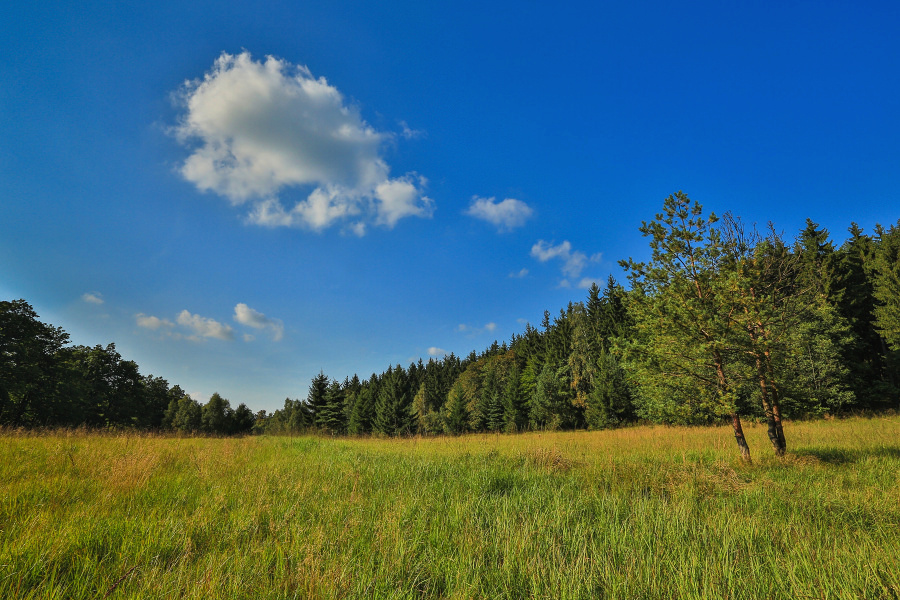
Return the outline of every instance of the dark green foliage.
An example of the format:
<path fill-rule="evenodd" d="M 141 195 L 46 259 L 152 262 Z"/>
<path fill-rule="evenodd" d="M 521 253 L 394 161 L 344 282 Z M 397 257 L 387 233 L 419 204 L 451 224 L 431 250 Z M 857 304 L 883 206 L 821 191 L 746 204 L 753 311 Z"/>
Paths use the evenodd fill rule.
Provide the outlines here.
<path fill-rule="evenodd" d="M 254 428 L 256 417 L 250 408 L 245 403 L 240 403 L 232 415 L 233 420 L 232 433 L 234 434 L 241 435 L 250 433 Z"/>
<path fill-rule="evenodd" d="M 231 434 L 234 426 L 233 411 L 228 400 L 224 398 L 216 392 L 212 395 L 207 403 L 202 407 L 201 418 L 201 428 L 203 432 L 221 435 L 226 435 Z"/>
<path fill-rule="evenodd" d="M 632 403 L 631 388 L 626 379 L 625 374 L 616 357 L 611 351 L 601 350 L 596 359 L 596 370 L 591 388 L 588 394 L 585 412 L 585 417 L 588 427 L 592 429 L 604 429 L 618 426 L 634 418 L 634 411 Z"/>
<path fill-rule="evenodd" d="M 461 384 L 457 382 L 451 389 L 444 407 L 444 427 L 446 432 L 452 434 L 460 434 L 468 431 L 468 413 L 466 407 L 466 396 Z"/>
<path fill-rule="evenodd" d="M 882 226 L 877 227 L 878 241 L 872 266 L 874 294 L 877 303 L 874 308 L 875 324 L 877 330 L 892 350 L 900 352 L 900 219 L 897 223 L 886 230 Z"/>
<path fill-rule="evenodd" d="M 411 412 L 412 398 L 409 392 L 406 372 L 398 364 L 395 368 L 391 369 L 385 374 L 376 399 L 374 425 L 373 429 L 379 433 L 386 435 L 395 435 L 408 434 L 415 430 Z"/>
<path fill-rule="evenodd" d="M 65 424 L 77 417 L 59 396 L 57 389 L 65 379 L 64 370 L 58 355 L 68 340 L 68 335 L 62 329 L 53 327 L 40 322 L 32 307 L 23 300 L 0 302 L 0 424 L 18 426 L 49 425 Z"/>
<path fill-rule="evenodd" d="M 341 434 L 346 433 L 347 426 L 347 422 L 345 418 L 345 392 L 341 385 L 336 381 L 331 381 L 325 393 L 325 401 L 323 407 L 317 414 L 316 421 L 320 428 L 332 434 Z"/>
<path fill-rule="evenodd" d="M 328 377 L 320 370 L 320 373 L 312 379 L 308 392 L 306 401 L 306 405 L 312 417 L 312 423 L 318 427 L 324 427 L 325 410 L 327 405 L 327 392 L 330 381 Z"/>
<path fill-rule="evenodd" d="M 187 433 L 197 432 L 201 429 L 202 421 L 202 406 L 188 395 L 184 395 L 179 398 L 173 398 L 165 415 L 165 421 L 166 427 L 176 431 Z"/>

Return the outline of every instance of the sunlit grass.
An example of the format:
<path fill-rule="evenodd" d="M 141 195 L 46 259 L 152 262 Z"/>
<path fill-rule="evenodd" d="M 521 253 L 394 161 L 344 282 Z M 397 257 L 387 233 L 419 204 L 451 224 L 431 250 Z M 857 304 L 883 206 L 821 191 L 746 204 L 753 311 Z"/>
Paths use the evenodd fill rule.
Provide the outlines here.
<path fill-rule="evenodd" d="M 772 455 L 763 427 L 746 427 L 755 463 L 742 465 L 729 429 L 644 427 L 612 431 L 421 439 L 350 439 L 270 437 L 219 439 L 100 435 L 68 432 L 45 435 L 6 433 L 0 436 L 0 598 L 600 598 L 900 598 L 900 417 L 791 423 L 787 428 L 789 455 L 782 461 Z"/>

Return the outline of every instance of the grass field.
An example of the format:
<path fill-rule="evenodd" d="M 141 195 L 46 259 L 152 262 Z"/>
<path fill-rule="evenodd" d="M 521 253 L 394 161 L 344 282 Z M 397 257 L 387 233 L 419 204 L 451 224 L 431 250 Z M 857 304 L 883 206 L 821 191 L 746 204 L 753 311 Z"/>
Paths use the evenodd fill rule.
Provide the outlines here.
<path fill-rule="evenodd" d="M 900 598 L 900 417 L 788 423 L 789 456 L 774 459 L 762 426 L 745 427 L 756 462 L 742 465 L 729 428 L 644 428 L 611 431 L 424 439 L 347 439 L 271 437 L 216 439 L 62 433 L 41 435 L 0 433 L 0 598 Z"/>

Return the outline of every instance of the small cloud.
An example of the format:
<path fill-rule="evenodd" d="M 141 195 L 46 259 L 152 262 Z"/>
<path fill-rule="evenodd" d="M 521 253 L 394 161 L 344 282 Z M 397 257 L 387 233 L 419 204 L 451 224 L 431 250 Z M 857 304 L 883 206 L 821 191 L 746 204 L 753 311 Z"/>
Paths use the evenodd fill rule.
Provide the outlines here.
<path fill-rule="evenodd" d="M 399 123 L 402 129 L 401 133 L 402 137 L 409 140 L 414 139 L 419 139 L 425 137 L 426 133 L 421 130 L 416 130 L 409 127 L 406 121 L 400 120 Z"/>
<path fill-rule="evenodd" d="M 541 262 L 546 262 L 550 260 L 557 259 L 563 262 L 562 270 L 563 274 L 568 276 L 575 277 L 579 276 L 586 265 L 587 260 L 587 256 L 583 253 L 579 251 L 572 251 L 572 247 L 570 241 L 565 241 L 555 246 L 548 243 L 543 240 L 539 240 L 531 249 L 531 256 L 537 259 Z"/>
<path fill-rule="evenodd" d="M 251 342 L 255 340 L 255 337 L 251 334 L 243 334 L 242 339 L 246 342 Z"/>
<path fill-rule="evenodd" d="M 581 279 L 578 283 L 577 287 L 580 289 L 590 289 L 592 285 L 596 283 L 598 286 L 602 286 L 603 282 L 599 280 L 590 277 L 586 277 Z"/>
<path fill-rule="evenodd" d="M 456 327 L 458 332 L 467 334 L 470 338 L 488 332 L 492 332 L 496 330 L 497 324 L 493 322 L 489 322 L 482 327 L 475 327 L 465 324 L 460 324 Z"/>
<path fill-rule="evenodd" d="M 523 325 L 527 324 L 529 322 L 527 319 L 521 318 L 517 318 L 516 321 L 518 324 Z"/>
<path fill-rule="evenodd" d="M 507 276 L 510 278 L 522 278 L 526 277 L 529 273 L 529 271 L 526 267 L 520 270 L 521 271 L 511 273 Z"/>
<path fill-rule="evenodd" d="M 434 347 L 428 347 L 427 351 L 428 355 L 433 357 L 446 355 L 448 352 L 441 348 L 432 346 Z"/>
<path fill-rule="evenodd" d="M 177 316 L 177 323 L 191 330 L 195 334 L 191 339 L 208 338 L 214 338 L 222 340 L 232 340 L 234 337 L 233 329 L 229 326 L 218 322 L 213 319 L 190 313 L 188 310 L 184 310 Z"/>
<path fill-rule="evenodd" d="M 162 319 L 154 316 L 146 315 L 142 313 L 135 314 L 136 322 L 139 327 L 155 331 L 164 328 L 173 328 L 175 324 L 167 319 Z"/>
<path fill-rule="evenodd" d="M 235 307 L 234 312 L 234 320 L 243 325 L 251 327 L 255 329 L 268 329 L 271 333 L 273 341 L 278 341 L 282 339 L 284 330 L 283 322 L 277 319 L 272 319 L 242 303 L 238 303 Z"/>
<path fill-rule="evenodd" d="M 533 215 L 533 210 L 525 203 L 517 199 L 507 198 L 500 202 L 496 202 L 494 197 L 488 198 L 481 198 L 474 196 L 470 205 L 465 214 L 490 223 L 497 227 L 499 231 L 507 231 L 523 225 Z"/>
<path fill-rule="evenodd" d="M 81 297 L 83 301 L 88 303 L 100 305 L 105 304 L 101 293 L 97 292 L 90 292 L 82 295 Z"/>
<path fill-rule="evenodd" d="M 384 225 L 392 229 L 399 219 L 411 216 L 430 218 L 434 211 L 434 202 L 429 198 L 421 194 L 420 188 L 424 188 L 427 184 L 427 180 L 423 177 L 414 174 L 385 181 L 375 187 L 376 224 Z"/>

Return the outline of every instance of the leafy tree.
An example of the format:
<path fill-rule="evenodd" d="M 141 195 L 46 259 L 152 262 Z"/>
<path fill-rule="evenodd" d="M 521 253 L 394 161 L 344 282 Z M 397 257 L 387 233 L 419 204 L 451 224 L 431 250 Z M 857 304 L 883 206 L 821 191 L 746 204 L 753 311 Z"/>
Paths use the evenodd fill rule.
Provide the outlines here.
<path fill-rule="evenodd" d="M 71 423 L 73 415 L 69 414 L 68 408 L 56 392 L 56 387 L 63 376 L 57 356 L 59 352 L 68 341 L 69 337 L 62 329 L 41 323 L 32 307 L 24 300 L 0 301 L 0 424 L 16 426 L 45 424 L 50 425 Z"/>
<path fill-rule="evenodd" d="M 201 428 L 204 432 L 222 435 L 226 435 L 231 434 L 234 426 L 233 415 L 233 411 L 228 400 L 224 398 L 216 392 L 212 395 L 207 403 L 202 407 L 201 418 Z"/>
<path fill-rule="evenodd" d="M 192 433 L 200 430 L 202 426 L 202 408 L 200 404 L 192 398 L 186 394 L 178 398 L 173 398 L 170 403 L 166 416 L 166 421 L 170 427 L 174 430 L 186 433 Z"/>
<path fill-rule="evenodd" d="M 250 433 L 253 429 L 256 421 L 256 416 L 246 404 L 240 403 L 233 413 L 232 418 L 233 423 L 231 433 L 241 435 Z"/>

